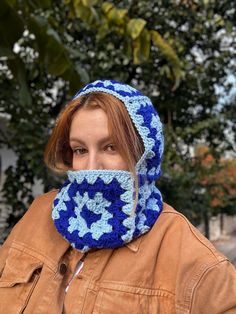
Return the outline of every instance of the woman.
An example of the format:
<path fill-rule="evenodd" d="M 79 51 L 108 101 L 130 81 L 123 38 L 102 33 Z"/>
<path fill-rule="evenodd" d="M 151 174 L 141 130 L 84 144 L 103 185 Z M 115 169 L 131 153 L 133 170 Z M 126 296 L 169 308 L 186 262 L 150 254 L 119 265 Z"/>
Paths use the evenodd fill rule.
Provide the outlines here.
<path fill-rule="evenodd" d="M 59 191 L 52 191 L 37 198 L 24 216 L 14 228 L 1 250 L 0 259 L 0 313 L 51 313 L 100 313 L 105 314 L 130 313 L 236 313 L 236 273 L 234 268 L 225 257 L 216 250 L 188 221 L 185 217 L 163 202 L 161 195 L 155 184 L 160 175 L 160 167 L 163 150 L 163 139 L 161 122 L 150 100 L 132 87 L 115 81 L 104 80 L 94 82 L 84 87 L 66 107 L 59 117 L 45 151 L 45 162 L 53 170 L 68 171 L 68 178 Z"/>

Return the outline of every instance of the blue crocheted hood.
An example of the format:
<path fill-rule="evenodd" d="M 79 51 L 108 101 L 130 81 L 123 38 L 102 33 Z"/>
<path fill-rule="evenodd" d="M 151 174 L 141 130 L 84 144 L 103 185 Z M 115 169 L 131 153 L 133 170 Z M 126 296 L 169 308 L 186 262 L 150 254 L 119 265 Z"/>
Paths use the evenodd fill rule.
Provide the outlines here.
<path fill-rule="evenodd" d="M 93 92 L 102 92 L 110 94 L 121 100 L 124 104 L 131 118 L 143 141 L 145 150 L 144 153 L 136 165 L 136 172 L 142 177 L 146 177 L 149 181 L 154 181 L 158 179 L 161 173 L 161 162 L 164 146 L 162 124 L 156 111 L 150 99 L 146 96 L 136 89 L 126 84 L 112 80 L 99 80 L 87 85 L 76 94 L 74 98 Z"/>
<path fill-rule="evenodd" d="M 144 143 L 144 153 L 138 161 L 135 168 L 138 179 L 139 187 L 137 205 L 134 201 L 134 180 L 130 171 L 104 169 L 90 170 L 68 171 L 68 179 L 61 188 L 54 201 L 52 216 L 55 225 L 59 233 L 74 247 L 82 252 L 95 248 L 115 248 L 120 247 L 149 231 L 160 215 L 163 205 L 161 193 L 154 184 L 160 175 L 161 160 L 163 152 L 163 140 L 162 125 L 150 99 L 131 86 L 111 80 L 98 80 L 86 86 L 77 93 L 74 98 L 93 92 L 103 92 L 115 96 L 123 102 L 132 120 Z"/>

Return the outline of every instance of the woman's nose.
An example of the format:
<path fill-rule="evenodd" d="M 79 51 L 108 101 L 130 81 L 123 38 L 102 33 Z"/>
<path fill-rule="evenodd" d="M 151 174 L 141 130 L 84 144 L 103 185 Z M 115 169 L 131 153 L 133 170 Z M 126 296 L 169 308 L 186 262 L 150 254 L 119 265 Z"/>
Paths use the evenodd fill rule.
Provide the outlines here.
<path fill-rule="evenodd" d="M 97 155 L 99 154 L 94 153 L 90 153 L 89 155 L 88 153 L 87 169 L 87 170 L 91 170 L 102 169 L 102 164 L 99 156 Z"/>

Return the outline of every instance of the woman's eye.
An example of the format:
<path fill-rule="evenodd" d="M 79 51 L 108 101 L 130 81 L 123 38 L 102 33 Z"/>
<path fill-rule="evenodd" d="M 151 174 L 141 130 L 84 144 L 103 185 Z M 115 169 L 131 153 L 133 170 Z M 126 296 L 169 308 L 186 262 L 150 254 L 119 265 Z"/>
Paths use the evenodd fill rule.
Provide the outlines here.
<path fill-rule="evenodd" d="M 84 155 L 82 154 L 86 153 L 86 149 L 82 148 L 75 148 L 77 149 L 73 149 L 73 153 L 77 155 Z"/>
<path fill-rule="evenodd" d="M 115 151 L 116 150 L 115 145 L 111 144 L 110 144 L 106 146 L 106 149 L 109 151 Z"/>
<path fill-rule="evenodd" d="M 84 148 L 80 147 L 82 148 L 72 148 L 73 154 L 78 155 L 85 155 L 83 154 L 87 153 L 88 150 Z M 116 151 L 116 148 L 114 144 L 109 144 L 105 146 L 104 149 L 105 151 L 112 152 Z"/>

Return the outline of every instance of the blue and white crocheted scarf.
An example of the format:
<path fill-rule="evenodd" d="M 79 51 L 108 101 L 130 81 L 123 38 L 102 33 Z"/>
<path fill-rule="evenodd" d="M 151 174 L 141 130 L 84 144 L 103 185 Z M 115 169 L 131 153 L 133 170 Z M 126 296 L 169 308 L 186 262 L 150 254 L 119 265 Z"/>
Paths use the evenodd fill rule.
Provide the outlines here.
<path fill-rule="evenodd" d="M 131 172 L 122 170 L 90 170 L 68 171 L 68 180 L 63 184 L 54 201 L 52 215 L 54 223 L 58 231 L 73 247 L 82 252 L 86 252 L 95 248 L 116 248 L 122 246 L 150 230 L 156 221 L 162 210 L 163 204 L 161 193 L 155 185 L 155 181 L 159 178 L 161 162 L 163 151 L 163 137 L 162 126 L 159 117 L 152 104 L 150 99 L 129 85 L 109 80 L 98 80 L 86 86 L 76 94 L 74 98 L 93 92 L 105 92 L 119 98 L 124 104 L 130 116 L 144 143 L 144 153 L 135 166 L 135 170 L 138 177 L 139 185 L 138 203 L 134 205 L 134 179 Z"/>

